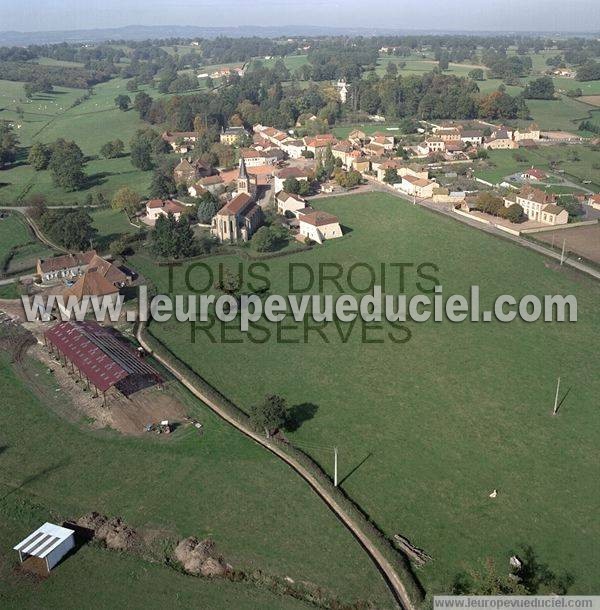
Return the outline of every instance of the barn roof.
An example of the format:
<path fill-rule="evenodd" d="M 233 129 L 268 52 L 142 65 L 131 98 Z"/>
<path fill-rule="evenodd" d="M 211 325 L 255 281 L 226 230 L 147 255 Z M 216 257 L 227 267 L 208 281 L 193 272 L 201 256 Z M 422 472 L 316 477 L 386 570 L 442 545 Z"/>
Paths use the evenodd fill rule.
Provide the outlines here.
<path fill-rule="evenodd" d="M 80 322 L 66 321 L 58 324 L 46 331 L 45 336 L 57 349 L 81 371 L 97 389 L 103 392 L 129 376 L 135 374 L 147 375 L 160 378 L 155 370 L 138 357 L 136 352 L 120 341 L 116 337 L 111 331 L 92 321 Z"/>

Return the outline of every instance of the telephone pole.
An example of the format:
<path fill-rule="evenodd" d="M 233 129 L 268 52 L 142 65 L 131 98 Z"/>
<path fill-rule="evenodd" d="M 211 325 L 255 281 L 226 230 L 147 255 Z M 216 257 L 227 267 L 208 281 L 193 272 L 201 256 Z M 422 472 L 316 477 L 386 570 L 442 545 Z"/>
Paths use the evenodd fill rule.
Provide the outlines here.
<path fill-rule="evenodd" d="M 561 258 L 560 265 L 562 266 L 564 261 L 565 247 L 566 243 L 566 239 L 563 240 L 563 245 L 561 254 Z"/>
<path fill-rule="evenodd" d="M 338 487 L 338 452 L 337 447 L 334 447 L 334 487 Z"/>
<path fill-rule="evenodd" d="M 557 383 L 557 385 L 555 399 L 553 411 L 553 415 L 556 415 L 558 410 L 558 401 L 559 397 L 560 385 L 561 378 L 559 376 Z"/>

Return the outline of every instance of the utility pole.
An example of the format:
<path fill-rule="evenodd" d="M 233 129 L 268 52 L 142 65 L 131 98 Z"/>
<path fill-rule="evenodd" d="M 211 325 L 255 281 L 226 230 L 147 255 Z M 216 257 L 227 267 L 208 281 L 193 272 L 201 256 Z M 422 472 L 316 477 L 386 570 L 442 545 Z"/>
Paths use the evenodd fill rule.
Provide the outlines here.
<path fill-rule="evenodd" d="M 561 258 L 560 265 L 562 266 L 564 261 L 565 247 L 566 243 L 566 239 L 563 240 L 563 245 L 561 254 Z"/>
<path fill-rule="evenodd" d="M 559 376 L 557 383 L 557 384 L 554 407 L 553 411 L 553 415 L 556 415 L 558 410 L 558 402 L 561 378 Z"/>
<path fill-rule="evenodd" d="M 338 487 L 338 452 L 337 447 L 334 447 L 334 487 Z"/>

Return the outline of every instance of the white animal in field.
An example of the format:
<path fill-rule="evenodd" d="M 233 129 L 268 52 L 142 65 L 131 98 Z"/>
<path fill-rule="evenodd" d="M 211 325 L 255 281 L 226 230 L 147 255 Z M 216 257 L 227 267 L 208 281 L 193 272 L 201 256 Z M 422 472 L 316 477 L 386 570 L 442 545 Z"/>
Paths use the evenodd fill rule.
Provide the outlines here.
<path fill-rule="evenodd" d="M 496 498 L 498 494 L 497 490 L 495 488 L 489 495 L 490 498 Z"/>

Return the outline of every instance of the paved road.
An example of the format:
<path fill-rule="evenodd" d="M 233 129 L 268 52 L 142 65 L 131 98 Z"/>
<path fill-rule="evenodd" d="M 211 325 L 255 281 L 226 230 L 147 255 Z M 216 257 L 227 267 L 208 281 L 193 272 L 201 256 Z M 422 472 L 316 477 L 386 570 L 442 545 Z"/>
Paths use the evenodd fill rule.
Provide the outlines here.
<path fill-rule="evenodd" d="M 277 445 L 252 429 L 247 425 L 240 422 L 223 410 L 214 402 L 184 374 L 152 350 L 150 346 L 145 340 L 144 335 L 146 331 L 145 325 L 139 324 L 136 333 L 136 337 L 140 345 L 166 368 L 172 373 L 175 378 L 219 416 L 245 435 L 264 447 L 283 461 L 304 479 L 337 517 L 355 537 L 367 552 L 384 578 L 396 601 L 406 610 L 416 610 L 416 606 L 413 602 L 404 584 L 393 567 L 360 527 L 322 484 L 302 465 Z"/>

